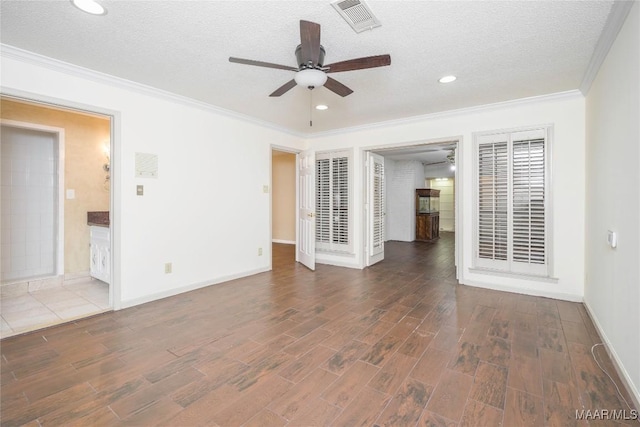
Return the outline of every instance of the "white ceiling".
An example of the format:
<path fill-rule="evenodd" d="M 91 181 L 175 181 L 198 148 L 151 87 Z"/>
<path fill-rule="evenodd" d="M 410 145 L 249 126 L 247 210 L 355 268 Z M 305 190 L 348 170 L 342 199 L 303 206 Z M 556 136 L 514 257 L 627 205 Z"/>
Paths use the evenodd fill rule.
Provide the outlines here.
<path fill-rule="evenodd" d="M 1 0 L 1 39 L 2 43 L 184 96 L 242 114 L 291 132 L 308 135 L 328 131 L 520 98 L 579 89 L 614 1 L 369 1 L 368 4 L 383 26 L 357 35 L 326 1 L 126 1 L 104 0 L 108 15 L 92 16 L 78 10 L 67 0 L 47 1 Z M 392 66 L 331 74 L 355 92 L 344 99 L 322 87 L 313 91 L 313 104 L 324 103 L 331 107 L 326 111 L 313 111 L 313 128 L 309 127 L 310 91 L 298 86 L 279 98 L 270 98 L 269 94 L 293 77 L 293 72 L 229 63 L 227 57 L 232 56 L 295 66 L 294 48 L 300 43 L 299 26 L 300 18 L 321 24 L 321 41 L 326 50 L 325 63 L 387 53 L 391 55 Z M 459 79 L 448 86 L 438 83 L 439 77 L 454 73 Z"/>

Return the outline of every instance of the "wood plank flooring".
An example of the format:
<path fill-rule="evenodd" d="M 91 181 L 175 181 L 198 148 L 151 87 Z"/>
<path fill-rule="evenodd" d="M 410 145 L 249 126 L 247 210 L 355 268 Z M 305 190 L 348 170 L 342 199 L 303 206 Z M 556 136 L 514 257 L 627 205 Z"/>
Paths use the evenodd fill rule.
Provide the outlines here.
<path fill-rule="evenodd" d="M 446 233 L 435 243 L 387 243 L 385 261 L 363 271 L 320 265 L 315 273 L 294 262 L 293 246 L 274 244 L 274 270 L 143 305 L 1 340 L 1 420 L 3 426 L 91 425 L 246 426 L 376 425 L 381 426 L 552 426 L 590 425 L 574 418 L 576 409 L 625 409 L 613 386 L 592 360 L 590 348 L 599 338 L 582 304 L 459 286 L 454 277 L 452 234 Z M 596 352 L 610 373 L 618 379 L 603 347 Z M 615 422 L 593 421 L 593 425 L 619 425 Z"/>

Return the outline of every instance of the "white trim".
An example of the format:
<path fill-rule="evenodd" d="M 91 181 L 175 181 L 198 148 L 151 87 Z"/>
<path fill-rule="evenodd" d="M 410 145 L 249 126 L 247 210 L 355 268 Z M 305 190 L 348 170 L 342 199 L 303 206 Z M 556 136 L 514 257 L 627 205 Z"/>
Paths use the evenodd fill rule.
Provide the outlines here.
<path fill-rule="evenodd" d="M 223 284 L 229 281 L 246 277 L 265 272 L 270 271 L 269 267 L 266 267 L 235 274 L 220 277 L 209 280 L 193 283 L 189 285 L 171 289 L 153 294 L 128 300 L 124 300 L 120 303 L 122 309 L 170 297 L 209 286 Z"/>
<path fill-rule="evenodd" d="M 617 372 L 623 383 L 623 385 L 629 393 L 632 398 L 635 408 L 640 408 L 640 391 L 635 387 L 630 375 L 624 367 L 624 365 L 620 359 L 609 339 L 605 333 L 594 312 L 587 301 L 583 299 L 583 303 L 590 318 L 603 342 L 605 348 Z"/>
<path fill-rule="evenodd" d="M 476 274 L 483 274 L 493 276 L 506 277 L 515 279 L 537 281 L 537 282 L 558 283 L 559 278 L 546 276 L 538 276 L 531 274 L 520 273 L 488 268 L 476 267 L 472 267 L 467 270 L 471 273 Z"/>
<path fill-rule="evenodd" d="M 24 129 L 40 131 L 53 134 L 55 139 L 54 149 L 57 149 L 58 154 L 57 171 L 58 178 L 57 189 L 57 208 L 56 229 L 57 249 L 54 276 L 64 277 L 64 259 L 65 249 L 64 245 L 65 239 L 64 219 L 65 191 L 64 183 L 65 171 L 65 129 L 60 127 L 55 127 L 29 122 L 0 119 L 0 124 L 5 126 Z"/>
<path fill-rule="evenodd" d="M 542 102 L 580 98 L 584 98 L 584 96 L 578 89 L 566 91 L 500 102 L 433 113 L 373 123 L 371 123 L 328 131 L 305 135 L 306 138 L 312 139 L 345 134 L 361 131 L 369 131 L 375 129 L 422 122 L 423 121 L 481 112 L 490 111 L 494 111 L 509 108 L 514 108 Z"/>
<path fill-rule="evenodd" d="M 278 131 L 301 138 L 305 138 L 305 135 L 271 123 L 187 97 L 139 83 L 72 64 L 5 44 L 0 44 L 0 52 L 4 57 L 47 68 L 54 71 L 112 86 L 136 92 L 145 95 L 152 96 L 173 102 L 226 116 Z"/>
<path fill-rule="evenodd" d="M 272 243 L 284 244 L 295 245 L 297 241 L 291 240 L 275 239 L 271 239 Z"/>
<path fill-rule="evenodd" d="M 545 297 L 549 298 L 574 302 L 582 302 L 582 295 L 578 294 L 539 290 L 514 286 L 502 285 L 497 284 L 494 282 L 481 282 L 473 280 L 466 280 L 465 278 L 464 282 L 460 281 L 460 284 L 477 287 L 494 290 L 503 291 L 520 294 Z M 476 273 L 479 271 L 474 271 L 472 272 Z"/>
<path fill-rule="evenodd" d="M 579 88 L 582 94 L 586 96 L 600 69 L 600 68 L 624 23 L 635 1 L 627 1 L 615 0 L 613 4 L 602 32 L 591 57 L 590 61 L 586 70 Z"/>

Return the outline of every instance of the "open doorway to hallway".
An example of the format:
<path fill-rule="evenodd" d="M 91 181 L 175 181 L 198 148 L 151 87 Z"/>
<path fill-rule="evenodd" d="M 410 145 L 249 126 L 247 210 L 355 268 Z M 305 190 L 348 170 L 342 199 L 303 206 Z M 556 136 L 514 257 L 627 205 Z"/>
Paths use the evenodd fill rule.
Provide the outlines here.
<path fill-rule="evenodd" d="M 2 207 L 1 215 L 2 265 L 0 284 L 0 298 L 2 306 L 1 337 L 6 337 L 96 314 L 110 309 L 110 263 L 111 255 L 109 219 L 111 209 L 110 164 L 111 117 L 77 111 L 15 98 L 1 97 L 2 138 L 0 170 Z M 91 235 L 101 235 L 99 252 Z M 99 225 L 94 232 L 89 224 L 90 220 Z"/>
<path fill-rule="evenodd" d="M 443 236 L 453 245 L 456 262 L 458 248 L 456 235 L 457 221 L 456 187 L 458 174 L 456 162 L 458 139 L 447 141 L 441 141 L 416 145 L 375 149 L 370 151 L 382 160 L 384 171 L 384 180 L 382 192 L 384 219 L 384 241 L 415 242 L 428 245 L 433 243 Z M 424 212 L 418 206 L 419 194 L 436 195 L 431 198 L 432 206 Z M 425 235 L 425 214 L 428 218 L 429 229 L 434 229 Z M 368 242 L 372 241 L 373 230 L 368 227 Z"/>
<path fill-rule="evenodd" d="M 290 262 L 295 263 L 296 233 L 296 162 L 297 154 L 291 152 L 283 151 L 273 148 L 272 153 L 271 181 L 272 185 L 271 221 L 272 249 L 272 265 Z"/>

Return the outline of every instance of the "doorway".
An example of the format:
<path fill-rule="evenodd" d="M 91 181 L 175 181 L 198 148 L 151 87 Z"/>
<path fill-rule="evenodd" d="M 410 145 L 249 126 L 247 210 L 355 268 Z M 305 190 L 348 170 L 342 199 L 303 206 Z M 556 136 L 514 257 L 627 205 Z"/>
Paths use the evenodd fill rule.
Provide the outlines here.
<path fill-rule="evenodd" d="M 271 209 L 272 265 L 281 265 L 295 262 L 296 242 L 296 225 L 297 195 L 296 176 L 297 153 L 273 147 L 271 159 Z"/>
<path fill-rule="evenodd" d="M 2 135 L 2 260 L 3 266 L 0 281 L 0 296 L 2 304 L 2 338 L 110 310 L 112 306 L 112 285 L 91 278 L 90 269 L 88 211 L 111 212 L 110 167 L 111 117 L 3 95 L 1 101 Z M 28 158 L 26 167 L 20 170 L 24 162 L 21 158 Z"/>
<path fill-rule="evenodd" d="M 384 213 L 383 228 L 384 241 L 412 242 L 416 241 L 416 223 L 415 190 L 419 188 L 431 188 L 444 191 L 446 200 L 441 206 L 446 218 L 440 225 L 440 233 L 448 233 L 447 240 L 453 240 L 455 249 L 455 266 L 459 268 L 459 228 L 460 222 L 458 217 L 460 165 L 459 138 L 403 146 L 381 147 L 363 152 L 368 166 L 365 178 L 372 182 L 369 178 L 375 176 L 375 170 L 370 166 L 374 165 L 383 170 L 383 183 L 379 193 L 382 197 L 382 202 L 375 202 L 375 191 L 367 191 L 366 207 L 382 204 Z M 379 234 L 379 226 L 377 232 L 375 217 L 365 210 L 365 223 L 368 223 L 365 242 L 366 265 L 372 265 L 384 259 L 384 245 L 377 255 L 374 250 L 374 244 Z M 369 184 L 370 190 L 375 186 Z"/>

